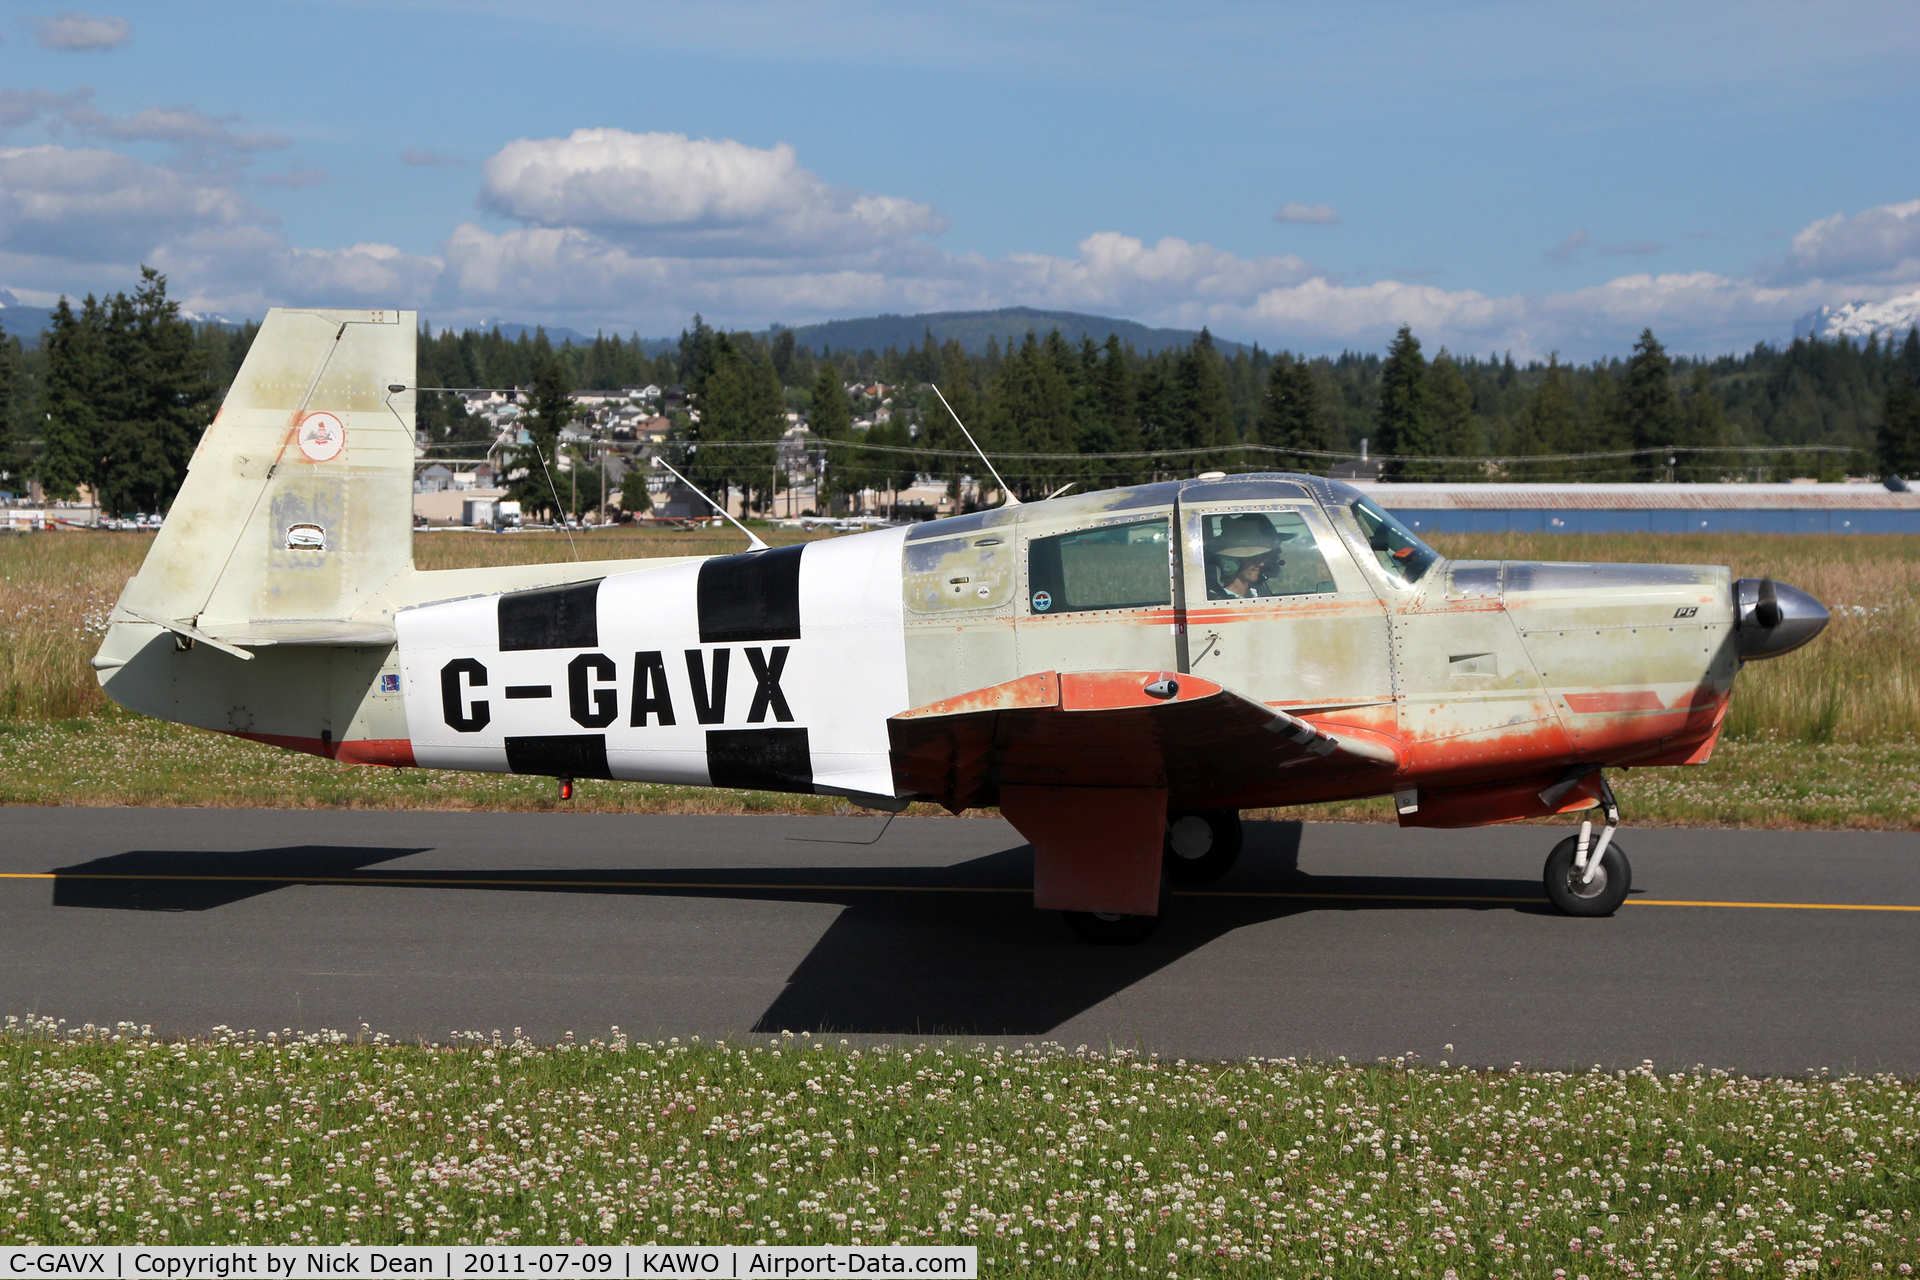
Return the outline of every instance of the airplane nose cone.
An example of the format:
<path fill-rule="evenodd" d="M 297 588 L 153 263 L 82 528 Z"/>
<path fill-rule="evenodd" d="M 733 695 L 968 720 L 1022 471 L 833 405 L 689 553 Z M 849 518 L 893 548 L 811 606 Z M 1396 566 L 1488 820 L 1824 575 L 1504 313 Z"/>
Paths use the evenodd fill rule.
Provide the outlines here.
<path fill-rule="evenodd" d="M 1798 648 L 1810 641 L 1824 629 L 1831 617 L 1824 605 L 1809 593 L 1769 579 L 1741 579 L 1734 584 L 1736 631 L 1740 654 L 1743 661 L 1779 656 Z"/>

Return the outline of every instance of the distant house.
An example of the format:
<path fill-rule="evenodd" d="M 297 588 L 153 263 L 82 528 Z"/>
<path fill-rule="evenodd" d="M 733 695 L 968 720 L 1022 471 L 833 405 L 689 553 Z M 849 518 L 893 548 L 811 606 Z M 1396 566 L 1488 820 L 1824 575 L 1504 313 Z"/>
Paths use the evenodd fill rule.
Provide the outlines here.
<path fill-rule="evenodd" d="M 413 492 L 420 493 L 444 492 L 454 486 L 455 473 L 443 464 L 435 463 L 416 474 Z"/>
<path fill-rule="evenodd" d="M 676 518 L 696 518 L 712 515 L 712 506 L 706 499 L 690 487 L 675 479 L 662 494 L 653 499 L 652 514 L 656 516 Z"/>

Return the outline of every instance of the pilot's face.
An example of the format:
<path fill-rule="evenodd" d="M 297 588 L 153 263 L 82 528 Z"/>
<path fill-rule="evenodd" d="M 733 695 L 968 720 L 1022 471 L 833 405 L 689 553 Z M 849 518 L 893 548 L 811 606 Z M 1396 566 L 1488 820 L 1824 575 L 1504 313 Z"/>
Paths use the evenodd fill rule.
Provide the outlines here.
<path fill-rule="evenodd" d="M 1270 561 L 1270 556 L 1260 556 L 1243 560 L 1235 579 L 1250 586 L 1259 583 L 1266 575 Z"/>

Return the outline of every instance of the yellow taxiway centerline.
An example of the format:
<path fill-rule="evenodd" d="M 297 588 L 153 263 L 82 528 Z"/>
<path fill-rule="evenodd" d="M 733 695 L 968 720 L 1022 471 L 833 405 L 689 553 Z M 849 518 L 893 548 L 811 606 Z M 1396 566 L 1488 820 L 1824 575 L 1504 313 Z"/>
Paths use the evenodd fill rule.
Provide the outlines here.
<path fill-rule="evenodd" d="M 520 878 L 358 877 L 104 873 L 0 872 L 0 880 L 56 880 L 129 882 L 244 883 L 290 885 L 441 887 L 504 887 L 582 889 L 694 889 L 772 892 L 849 892 L 1030 894 L 1030 887 L 789 883 L 526 879 Z M 1514 904 L 1545 903 L 1545 897 L 1217 890 L 1174 890 L 1174 896 L 1281 900 L 1444 902 Z M 1629 898 L 1624 905 L 1707 908 L 1919 912 L 1920 905 L 1710 901 Z"/>

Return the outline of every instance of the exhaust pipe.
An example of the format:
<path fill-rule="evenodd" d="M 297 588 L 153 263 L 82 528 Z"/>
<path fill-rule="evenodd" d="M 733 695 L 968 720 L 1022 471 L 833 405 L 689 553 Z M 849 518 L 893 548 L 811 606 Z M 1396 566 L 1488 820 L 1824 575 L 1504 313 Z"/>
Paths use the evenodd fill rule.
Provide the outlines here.
<path fill-rule="evenodd" d="M 1767 579 L 1748 579 L 1737 580 L 1733 586 L 1736 638 L 1742 662 L 1779 656 L 1807 644 L 1823 630 L 1831 616 L 1818 599 L 1796 588 Z"/>

